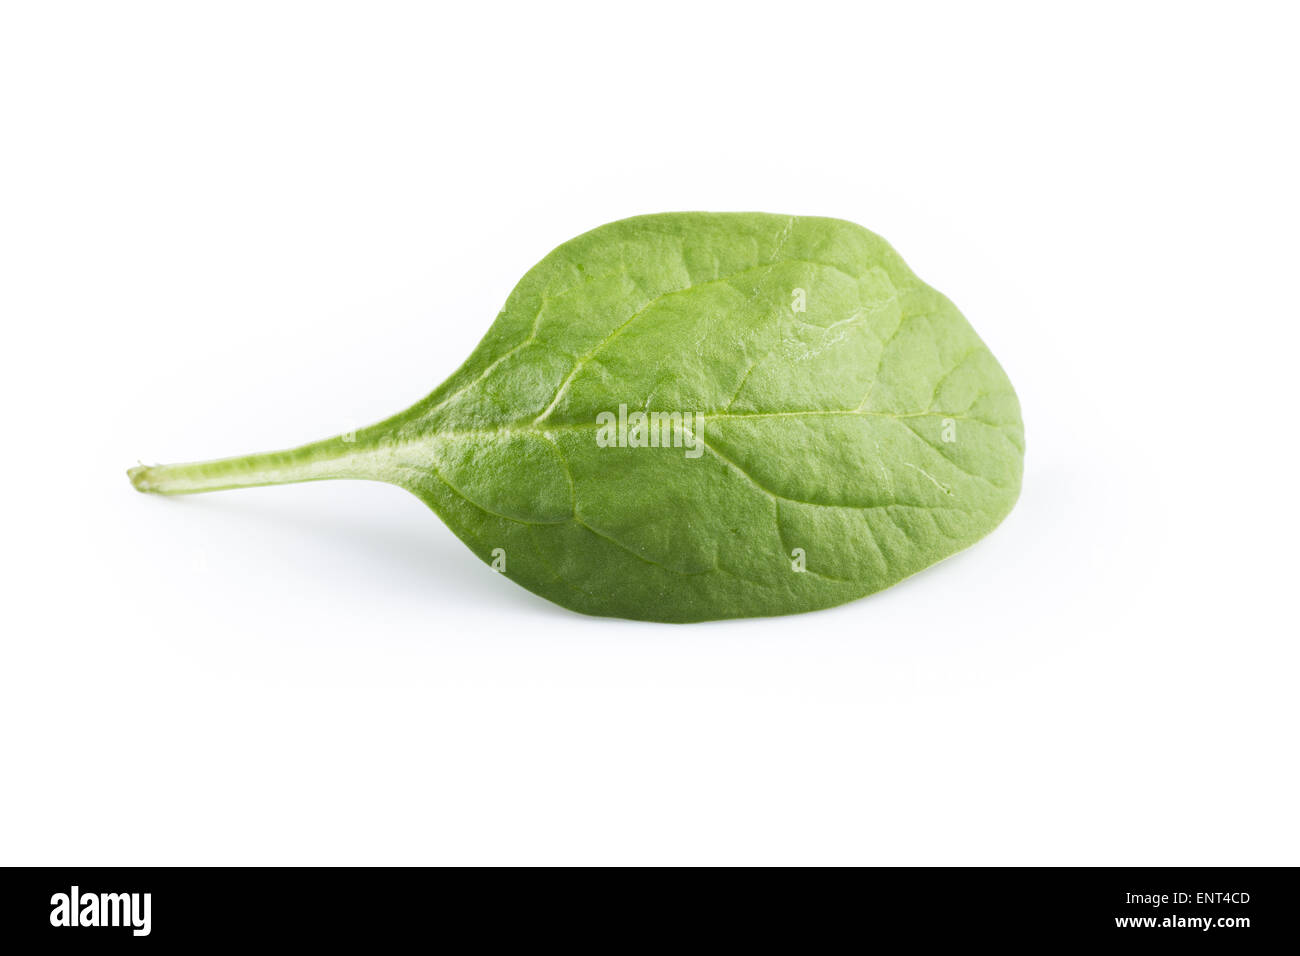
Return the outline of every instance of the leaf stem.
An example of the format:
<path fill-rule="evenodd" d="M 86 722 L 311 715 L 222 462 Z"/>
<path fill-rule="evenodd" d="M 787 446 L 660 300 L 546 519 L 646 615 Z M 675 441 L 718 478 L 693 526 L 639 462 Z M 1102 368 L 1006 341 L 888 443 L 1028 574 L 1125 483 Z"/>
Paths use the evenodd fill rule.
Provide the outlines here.
<path fill-rule="evenodd" d="M 287 450 L 182 464 L 142 465 L 129 469 L 127 473 L 134 487 L 140 492 L 167 495 L 189 494 L 230 489 L 330 479 L 378 477 L 373 460 L 375 448 L 338 437 Z"/>

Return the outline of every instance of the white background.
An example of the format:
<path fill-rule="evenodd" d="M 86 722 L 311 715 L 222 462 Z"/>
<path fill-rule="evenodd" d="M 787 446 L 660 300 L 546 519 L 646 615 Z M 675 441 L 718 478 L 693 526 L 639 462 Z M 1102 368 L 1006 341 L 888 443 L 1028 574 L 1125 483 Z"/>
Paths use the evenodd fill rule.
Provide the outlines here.
<path fill-rule="evenodd" d="M 1297 168 L 1295 12 L 1281 4 L 677 4 L 6 4 L 0 17 L 0 317 L 3 321 L 3 597 L 0 624 L 0 862 L 33 864 L 468 863 L 1297 864 L 1296 553 Z M 553 246 L 600 223 L 639 213 L 684 209 L 753 210 L 850 218 L 887 237 L 921 276 L 952 297 L 1008 370 L 1023 402 L 1028 444 L 1023 496 L 1007 522 L 973 549 L 882 594 L 827 612 L 777 619 L 668 627 L 576 616 L 531 595 L 479 563 L 418 500 L 384 484 L 329 482 L 167 500 L 133 492 L 126 467 L 285 447 L 372 422 L 422 397 L 464 360 L 521 274 Z"/>

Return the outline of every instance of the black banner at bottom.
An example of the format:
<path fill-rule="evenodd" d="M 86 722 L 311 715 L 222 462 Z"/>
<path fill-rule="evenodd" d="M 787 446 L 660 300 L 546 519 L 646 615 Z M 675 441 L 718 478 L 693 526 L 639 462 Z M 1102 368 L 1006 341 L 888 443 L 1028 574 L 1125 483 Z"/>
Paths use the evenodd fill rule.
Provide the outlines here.
<path fill-rule="evenodd" d="M 69 944 L 90 949 L 260 942 L 373 948 L 443 941 L 449 929 L 492 944 L 522 938 L 548 943 L 636 944 L 731 943 L 751 938 L 810 946 L 834 940 L 904 940 L 917 943 L 1007 942 L 1202 945 L 1237 949 L 1255 944 L 1294 945 L 1297 913 L 1293 869 L 872 869 L 832 871 L 816 882 L 827 889 L 809 889 L 805 876 L 768 878 L 754 890 L 738 875 L 711 879 L 707 889 L 676 873 L 608 875 L 594 892 L 576 875 L 572 887 L 527 873 L 516 890 L 503 892 L 479 883 L 480 876 L 427 869 L 36 868 L 4 870 L 0 908 L 4 939 L 44 947 Z"/>

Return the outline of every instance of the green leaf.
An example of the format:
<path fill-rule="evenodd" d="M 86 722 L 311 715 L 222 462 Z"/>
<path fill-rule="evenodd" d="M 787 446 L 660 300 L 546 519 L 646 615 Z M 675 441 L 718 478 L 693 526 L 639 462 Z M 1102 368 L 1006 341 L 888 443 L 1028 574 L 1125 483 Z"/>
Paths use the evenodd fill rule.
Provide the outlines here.
<path fill-rule="evenodd" d="M 885 588 L 973 543 L 996 526 L 1017 501 L 1022 473 L 1023 429 L 1017 397 L 1000 365 L 949 300 L 920 281 L 884 241 L 859 226 L 838 220 L 753 214 L 682 213 L 638 217 L 604 226 L 562 244 L 525 275 L 469 360 L 433 393 L 403 413 L 355 434 L 287 451 L 208 463 L 132 468 L 131 481 L 142 491 L 172 494 L 327 478 L 364 478 L 397 483 L 425 501 L 475 553 L 523 586 L 565 607 L 591 614 L 676 622 L 800 612 L 833 606 Z"/>

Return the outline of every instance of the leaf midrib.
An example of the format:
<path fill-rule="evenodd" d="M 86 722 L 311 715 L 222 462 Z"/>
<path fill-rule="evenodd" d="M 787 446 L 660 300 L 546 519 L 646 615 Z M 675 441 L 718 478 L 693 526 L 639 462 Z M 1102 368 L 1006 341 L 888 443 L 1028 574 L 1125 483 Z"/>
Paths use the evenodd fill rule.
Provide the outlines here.
<path fill-rule="evenodd" d="M 898 420 L 933 417 L 972 422 L 1000 430 L 1016 423 L 996 423 L 960 413 L 933 411 L 903 413 L 850 409 L 832 409 L 828 410 L 794 410 L 790 411 L 739 413 L 723 411 L 694 413 L 708 420 L 759 420 L 772 418 L 835 417 L 876 417 Z M 548 433 L 582 431 L 602 427 L 597 422 L 543 423 L 521 419 L 492 428 L 437 428 L 432 437 L 495 437 L 505 435 L 531 434 L 544 436 Z M 629 412 L 648 412 L 644 409 L 629 409 Z"/>

